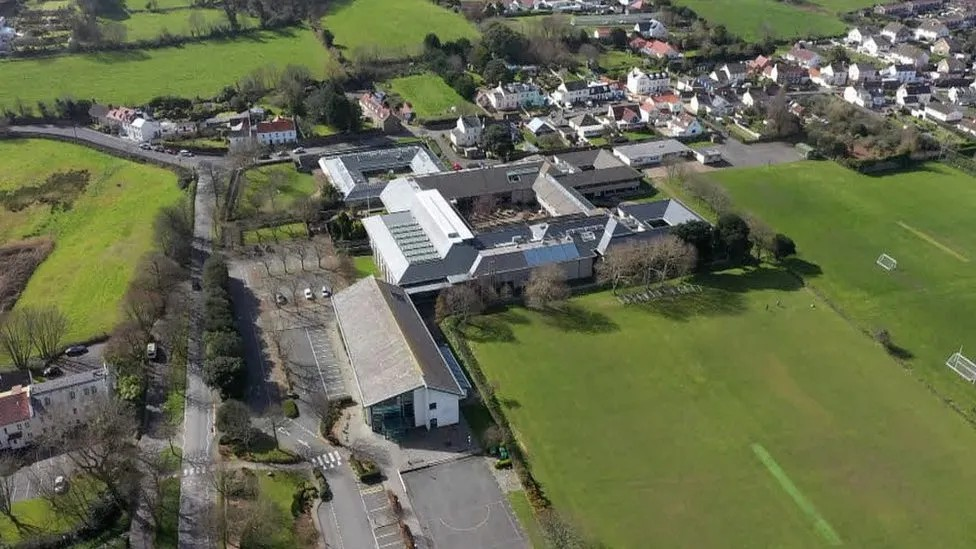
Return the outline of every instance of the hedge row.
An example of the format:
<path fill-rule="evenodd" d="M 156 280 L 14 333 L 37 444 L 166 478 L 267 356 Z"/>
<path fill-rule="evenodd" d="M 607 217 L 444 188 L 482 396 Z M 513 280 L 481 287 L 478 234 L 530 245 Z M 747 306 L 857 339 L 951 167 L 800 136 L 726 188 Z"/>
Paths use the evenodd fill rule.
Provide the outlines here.
<path fill-rule="evenodd" d="M 342 446 L 341 442 L 333 433 L 333 428 L 340 418 L 344 408 L 351 406 L 355 403 L 350 396 L 346 396 L 339 399 L 335 400 L 329 402 L 329 406 L 325 417 L 320 423 L 320 432 L 329 442 L 336 446 Z"/>
<path fill-rule="evenodd" d="M 531 505 L 537 512 L 550 508 L 551 503 L 544 493 L 542 488 L 532 475 L 529 469 L 526 457 L 516 439 L 507 418 L 503 412 L 492 387 L 481 369 L 480 365 L 460 331 L 458 325 L 458 320 L 454 317 L 449 317 L 441 324 L 442 330 L 456 355 L 460 357 L 474 381 L 493 419 L 503 432 L 504 438 L 512 442 L 509 446 L 510 458 Z"/>
<path fill-rule="evenodd" d="M 226 263 L 219 255 L 212 255 L 205 261 L 203 269 L 203 284 L 205 304 L 204 333 L 205 350 L 204 379 L 209 386 L 221 393 L 222 398 L 238 398 L 243 395 L 246 384 L 246 369 L 244 364 L 243 343 L 235 325 L 233 309 L 229 292 L 229 275 Z"/>
<path fill-rule="evenodd" d="M 322 501 L 330 501 L 332 498 L 332 491 L 327 479 L 319 468 L 313 469 L 313 474 L 318 484 L 319 496 Z"/>
<path fill-rule="evenodd" d="M 350 456 L 350 464 L 356 473 L 360 482 L 367 484 L 377 482 L 381 480 L 381 471 L 375 463 L 367 459 L 360 459 L 354 456 Z"/>

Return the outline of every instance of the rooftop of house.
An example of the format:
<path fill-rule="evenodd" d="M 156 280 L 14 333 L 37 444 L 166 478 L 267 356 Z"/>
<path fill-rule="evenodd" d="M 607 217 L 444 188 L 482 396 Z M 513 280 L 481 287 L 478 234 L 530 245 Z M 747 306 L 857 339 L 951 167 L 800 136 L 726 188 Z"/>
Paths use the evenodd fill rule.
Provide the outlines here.
<path fill-rule="evenodd" d="M 0 426 L 5 426 L 20 422 L 29 420 L 32 416 L 32 412 L 30 404 L 29 391 L 26 387 L 16 386 L 0 397 Z"/>
<path fill-rule="evenodd" d="M 434 155 L 421 145 L 405 146 L 351 153 L 319 158 L 319 166 L 348 201 L 378 198 L 387 184 L 387 179 L 373 177 L 379 174 L 407 170 L 415 174 L 439 173 L 443 168 Z"/>
<path fill-rule="evenodd" d="M 93 383 L 100 383 L 106 380 L 108 375 L 107 367 L 103 367 L 70 373 L 57 377 L 51 378 L 33 385 L 31 390 L 32 396 L 36 398 L 47 393 L 55 392 L 70 388 Z"/>
<path fill-rule="evenodd" d="M 288 118 L 284 118 L 279 116 L 269 121 L 263 122 L 259 122 L 256 126 L 256 130 L 258 134 L 266 133 L 295 131 L 295 124 L 293 120 Z"/>
<path fill-rule="evenodd" d="M 16 386 L 26 387 L 32 383 L 31 377 L 28 371 L 22 370 L 10 370 L 0 373 L 0 393 L 4 393 Z"/>
<path fill-rule="evenodd" d="M 423 322 L 419 313 L 403 289 L 371 277 L 366 277 L 334 295 L 333 300 L 337 320 L 344 338 L 360 394 L 360 405 L 371 406 L 415 389 L 424 387 L 463 397 L 465 393 L 459 382 L 454 376 Z"/>

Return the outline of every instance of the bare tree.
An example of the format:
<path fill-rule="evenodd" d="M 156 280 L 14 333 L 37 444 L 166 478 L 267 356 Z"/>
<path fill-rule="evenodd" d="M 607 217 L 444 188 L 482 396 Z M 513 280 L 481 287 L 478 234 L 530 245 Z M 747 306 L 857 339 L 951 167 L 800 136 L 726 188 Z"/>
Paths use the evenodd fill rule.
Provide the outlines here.
<path fill-rule="evenodd" d="M 308 397 L 308 405 L 316 416 L 321 420 L 325 420 L 328 416 L 331 405 L 327 395 L 324 391 L 315 391 Z"/>
<path fill-rule="evenodd" d="M 128 319 L 137 323 L 146 338 L 150 335 L 153 326 L 162 316 L 164 310 L 165 302 L 163 295 L 149 289 L 132 288 L 126 294 L 123 303 L 123 309 Z"/>
<path fill-rule="evenodd" d="M 478 315 L 484 311 L 485 305 L 477 290 L 471 284 L 457 284 L 443 289 L 438 295 L 435 305 L 435 318 L 439 322 L 450 316 L 458 318 L 462 323 L 467 322 L 470 317 Z"/>
<path fill-rule="evenodd" d="M 306 271 L 305 264 L 305 259 L 309 254 L 309 250 L 306 245 L 302 242 L 298 242 L 293 248 L 294 252 L 299 258 L 302 271 L 304 272 Z"/>
<path fill-rule="evenodd" d="M 249 448 L 254 439 L 254 429 L 251 423 L 251 418 L 250 411 L 244 403 L 236 400 L 227 400 L 218 408 L 216 420 L 217 428 L 222 432 L 226 434 L 232 439 L 237 440 L 245 449 Z"/>
<path fill-rule="evenodd" d="M 182 200 L 180 203 L 162 208 L 154 221 L 154 240 L 160 250 L 166 255 L 181 265 L 188 265 L 190 260 L 190 253 L 192 248 L 193 230 L 193 218 L 189 204 L 186 200 Z"/>
<path fill-rule="evenodd" d="M 288 248 L 286 246 L 280 245 L 272 248 L 272 254 L 280 261 L 284 273 L 288 274 L 289 272 L 287 268 Z"/>
<path fill-rule="evenodd" d="M 0 321 L 0 346 L 13 363 L 16 368 L 23 370 L 27 369 L 34 345 L 31 337 L 29 315 L 27 311 L 18 309 L 7 313 Z"/>
<path fill-rule="evenodd" d="M 24 309 L 34 347 L 40 357 L 49 360 L 57 356 L 60 351 L 61 344 L 68 328 L 68 319 L 57 307 L 48 306 L 36 309 Z"/>
<path fill-rule="evenodd" d="M 15 485 L 13 476 L 16 472 L 18 468 L 17 464 L 12 455 L 5 454 L 0 457 L 0 514 L 5 515 L 20 531 L 23 526 L 13 512 L 13 494 Z"/>
<path fill-rule="evenodd" d="M 687 169 L 685 163 L 682 159 L 672 158 L 665 159 L 664 164 L 666 171 L 666 181 L 670 184 L 675 184 L 679 185 L 683 184 L 687 176 Z"/>
<path fill-rule="evenodd" d="M 598 279 L 602 282 L 611 284 L 612 292 L 615 293 L 618 287 L 631 281 L 640 269 L 639 253 L 636 246 L 632 244 L 624 244 L 613 247 L 609 250 L 597 266 Z"/>
<path fill-rule="evenodd" d="M 139 271 L 136 276 L 136 284 L 142 287 L 163 295 L 167 294 L 184 279 L 186 272 L 174 261 L 160 252 L 150 252 L 139 265 Z"/>
<path fill-rule="evenodd" d="M 752 242 L 754 247 L 757 251 L 757 256 L 761 261 L 763 252 L 770 253 L 773 251 L 773 244 L 776 233 L 771 227 L 761 220 L 755 217 L 750 216 L 746 218 L 746 222 L 749 227 L 749 238 Z"/>
<path fill-rule="evenodd" d="M 526 303 L 527 307 L 538 309 L 548 308 L 567 299 L 571 294 L 565 280 L 565 275 L 561 267 L 555 264 L 548 264 L 536 268 L 531 272 L 529 280 L 524 289 Z"/>
<path fill-rule="evenodd" d="M 696 264 L 696 251 L 693 246 L 672 235 L 650 241 L 642 247 L 642 256 L 645 261 L 644 268 L 655 276 L 657 281 L 662 281 L 691 272 Z"/>

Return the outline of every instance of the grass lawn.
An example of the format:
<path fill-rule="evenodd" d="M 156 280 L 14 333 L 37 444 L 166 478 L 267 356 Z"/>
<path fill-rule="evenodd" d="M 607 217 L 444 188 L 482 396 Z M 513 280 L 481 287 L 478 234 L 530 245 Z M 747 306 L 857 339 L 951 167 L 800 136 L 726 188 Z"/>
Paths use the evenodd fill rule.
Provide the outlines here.
<path fill-rule="evenodd" d="M 971 464 L 976 448 L 976 435 L 968 424 L 910 376 L 878 346 L 782 270 L 764 268 L 746 272 L 730 271 L 696 279 L 705 291 L 673 300 L 624 307 L 607 291 L 574 298 L 563 313 L 542 314 L 519 308 L 474 320 L 478 327 L 466 330 L 473 349 L 528 455 L 533 471 L 555 506 L 588 535 L 611 547 L 822 547 L 841 543 L 851 547 L 971 547 L 976 535 L 956 510 L 976 503 L 976 494 L 958 488 L 976 480 Z"/>
<path fill-rule="evenodd" d="M 55 249 L 33 274 L 17 306 L 56 305 L 68 316 L 70 325 L 66 341 L 82 339 L 110 331 L 120 318 L 119 302 L 128 286 L 139 258 L 152 248 L 152 224 L 157 211 L 164 206 L 176 203 L 182 195 L 173 172 L 123 160 L 79 146 L 44 140 L 7 140 L 0 142 L 0 189 L 18 186 L 34 186 L 42 182 L 51 174 L 68 170 L 88 170 L 90 177 L 85 192 L 76 199 L 70 209 L 55 212 L 48 206 L 34 205 L 18 212 L 10 212 L 0 208 L 0 243 L 27 236 L 51 235 L 55 242 Z"/>
<path fill-rule="evenodd" d="M 722 24 L 731 32 L 750 42 L 761 42 L 767 35 L 777 39 L 785 39 L 841 35 L 846 31 L 846 25 L 832 11 L 814 6 L 800 7 L 773 0 L 676 0 L 675 4 L 693 9 L 700 16 L 713 24 Z M 839 5 L 846 0 L 828 0 L 828 3 Z M 856 9 L 857 5 L 851 5 L 850 9 Z"/>
<path fill-rule="evenodd" d="M 429 33 L 434 33 L 444 42 L 464 37 L 474 40 L 480 35 L 475 26 L 462 16 L 439 6 L 427 0 L 343 0 L 332 5 L 336 6 L 322 20 L 323 26 L 335 34 L 335 44 L 348 50 L 345 55 L 355 57 L 360 52 L 378 55 L 382 58 L 399 58 L 422 53 L 423 39 Z"/>
<path fill-rule="evenodd" d="M 377 276 L 379 273 L 377 266 L 376 266 L 372 256 L 354 256 L 353 261 L 358 277 L 361 278 L 369 276 Z"/>
<path fill-rule="evenodd" d="M 225 12 L 221 9 L 193 8 L 159 12 L 150 12 L 146 11 L 133 13 L 127 18 L 120 21 L 127 28 L 126 41 L 131 42 L 158 38 L 164 29 L 173 36 L 188 36 L 192 35 L 189 20 L 191 13 L 199 13 L 203 19 L 205 29 L 215 26 L 229 26 Z M 258 27 L 258 20 L 242 14 L 238 18 L 242 28 Z"/>
<path fill-rule="evenodd" d="M 163 49 L 69 55 L 1 62 L 0 67 L 0 105 L 12 106 L 17 98 L 32 106 L 39 100 L 50 101 L 67 93 L 75 97 L 94 98 L 105 103 L 139 104 L 159 95 L 200 96 L 208 97 L 255 69 L 271 66 L 283 67 L 288 64 L 300 64 L 308 66 L 314 76 L 322 77 L 333 59 L 309 29 L 286 29 L 278 32 L 268 31 L 231 40 L 218 40 Z M 220 60 L 211 63 L 200 60 Z"/>
<path fill-rule="evenodd" d="M 55 534 L 68 531 L 79 522 L 72 517 L 55 511 L 50 502 L 46 499 L 39 497 L 33 499 L 17 501 L 12 504 L 12 513 L 23 525 L 37 529 L 40 534 Z M 4 545 L 22 541 L 22 536 L 12 521 L 5 516 L 0 516 L 0 539 L 4 540 Z M 80 490 L 91 495 L 93 499 L 98 487 L 102 486 L 89 478 L 77 477 L 70 480 L 69 490 Z"/>
<path fill-rule="evenodd" d="M 279 524 L 272 539 L 267 540 L 267 547 L 293 548 L 299 546 L 296 540 L 292 526 L 291 513 L 291 505 L 295 491 L 302 483 L 309 479 L 305 476 L 298 473 L 283 471 L 275 471 L 274 476 L 269 478 L 262 470 L 257 473 L 259 492 L 259 498 L 273 502 L 280 510 L 284 517 L 288 517 L 288 521 Z"/>
<path fill-rule="evenodd" d="M 976 417 L 976 397 L 972 388 L 944 365 L 946 358 L 961 346 L 971 355 L 976 354 L 976 324 L 971 313 L 976 309 L 976 235 L 970 209 L 976 198 L 973 177 L 939 164 L 928 164 L 919 170 L 876 177 L 862 175 L 830 162 L 803 162 L 778 166 L 718 172 L 715 177 L 726 184 L 736 204 L 796 240 L 802 259 L 816 266 L 808 281 L 841 308 L 860 327 L 869 332 L 882 327 L 890 331 L 894 342 L 915 356 L 909 363 L 915 375 L 930 383 L 941 394 L 955 401 L 971 417 Z M 888 273 L 874 263 L 880 253 L 887 253 L 898 260 L 898 270 Z"/>
<path fill-rule="evenodd" d="M 520 524 L 527 535 L 531 544 L 534 549 L 543 549 L 547 547 L 545 539 L 524 491 L 520 491 L 509 492 L 506 496 Z"/>
<path fill-rule="evenodd" d="M 307 228 L 304 223 L 298 222 L 288 224 L 262 228 L 243 232 L 243 239 L 245 244 L 253 244 L 291 240 L 299 238 L 304 238 L 308 236 Z"/>
<path fill-rule="evenodd" d="M 431 73 L 396 78 L 387 82 L 384 86 L 412 104 L 414 111 L 420 118 L 433 119 L 449 117 L 476 112 L 477 107 L 460 96 L 439 76 Z"/>
<path fill-rule="evenodd" d="M 318 184 L 312 175 L 297 171 L 291 163 L 271 165 L 249 170 L 245 173 L 246 182 L 236 205 L 236 211 L 239 216 L 245 216 L 260 212 L 271 213 L 286 210 L 297 201 L 310 196 L 318 192 Z"/>

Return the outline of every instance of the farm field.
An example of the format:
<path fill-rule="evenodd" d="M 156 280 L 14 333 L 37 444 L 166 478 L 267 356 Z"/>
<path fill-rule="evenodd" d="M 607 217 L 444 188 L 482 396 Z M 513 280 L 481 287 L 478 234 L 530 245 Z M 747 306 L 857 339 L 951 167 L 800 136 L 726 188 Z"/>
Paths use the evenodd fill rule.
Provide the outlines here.
<path fill-rule="evenodd" d="M 164 206 L 176 203 L 182 195 L 174 174 L 166 170 L 119 159 L 79 146 L 43 140 L 9 140 L 0 142 L 0 190 L 10 190 L 22 186 L 38 186 L 51 174 L 73 170 L 87 170 L 89 178 L 86 188 L 67 209 L 54 211 L 51 206 L 34 204 L 14 213 L 0 206 L 0 244 L 28 236 L 51 235 L 56 243 L 53 252 L 35 271 L 17 305 L 56 305 L 66 314 L 70 323 L 67 341 L 85 339 L 109 331 L 120 317 L 118 304 L 127 288 L 139 258 L 152 248 L 152 224 L 157 211 Z"/>
<path fill-rule="evenodd" d="M 268 31 L 231 40 L 217 40 L 171 48 L 63 56 L 0 62 L 0 78 L 5 84 L 0 89 L 0 105 L 12 106 L 18 98 L 31 106 L 39 100 L 48 101 L 67 94 L 77 97 L 93 98 L 106 103 L 142 103 L 158 95 L 210 96 L 250 72 L 261 67 L 300 64 L 307 65 L 314 75 L 321 77 L 334 60 L 309 29 L 286 29 L 281 31 Z M 220 62 L 200 62 L 201 59 L 212 59 Z"/>
<path fill-rule="evenodd" d="M 839 35 L 845 32 L 846 26 L 835 13 L 833 9 L 819 9 L 815 6 L 801 7 L 773 0 L 677 0 L 675 4 L 693 9 L 698 15 L 713 24 L 723 24 L 731 33 L 751 42 L 760 42 L 767 36 L 778 39 L 804 38 Z M 841 0 L 826 0 L 825 4 L 833 8 L 841 7 Z M 858 9 L 860 0 L 856 0 L 848 9 Z M 821 4 L 821 1 L 814 0 L 813 4 Z"/>
<path fill-rule="evenodd" d="M 862 175 L 830 162 L 804 162 L 777 166 L 716 172 L 716 178 L 726 184 L 736 205 L 762 218 L 775 229 L 795 239 L 801 257 L 823 273 L 808 275 L 808 282 L 824 294 L 865 331 L 887 328 L 896 343 L 914 356 L 910 363 L 913 373 L 932 385 L 939 393 L 956 401 L 969 417 L 976 415 L 976 394 L 971 384 L 965 383 L 944 365 L 946 358 L 961 347 L 976 355 L 976 324 L 971 313 L 976 309 L 976 233 L 970 207 L 976 200 L 976 187 L 971 176 L 934 162 L 918 170 L 876 177 Z M 888 273 L 874 263 L 882 252 L 897 258 L 898 270 Z"/>
<path fill-rule="evenodd" d="M 396 78 L 385 83 L 384 87 L 396 94 L 411 104 L 416 115 L 423 119 L 435 119 L 455 116 L 476 111 L 476 107 L 456 93 L 440 76 L 429 73 Z"/>
<path fill-rule="evenodd" d="M 346 49 L 346 55 L 354 57 L 363 54 L 373 55 L 383 58 L 399 58 L 422 53 L 423 39 L 429 33 L 434 33 L 444 42 L 464 37 L 473 39 L 478 36 L 477 28 L 462 16 L 426 0 L 344 0 L 323 17 L 322 25 L 335 34 L 335 44 Z"/>
<path fill-rule="evenodd" d="M 215 26 L 221 26 L 228 27 L 227 17 L 222 9 L 194 8 L 187 8 L 161 12 L 139 12 L 133 13 L 127 18 L 120 21 L 127 29 L 126 42 L 156 39 L 164 29 L 170 34 L 176 36 L 192 36 L 192 27 L 189 21 L 191 13 L 199 13 L 205 30 Z M 258 20 L 241 14 L 238 18 L 242 28 L 258 27 Z"/>
<path fill-rule="evenodd" d="M 694 281 L 705 290 L 675 300 L 623 307 L 608 291 L 571 299 L 565 312 L 544 314 L 519 308 L 476 319 L 466 331 L 473 350 L 513 428 L 527 450 L 533 472 L 556 507 L 589 536 L 610 547 L 876 547 L 970 547 L 976 535 L 954 510 L 976 504 L 976 495 L 957 488 L 976 479 L 971 463 L 976 437 L 971 427 L 901 369 L 893 359 L 783 270 L 762 268 L 703 276 Z"/>
<path fill-rule="evenodd" d="M 313 175 L 297 171 L 291 163 L 266 166 L 249 170 L 245 173 L 246 183 L 243 187 L 236 209 L 238 214 L 244 216 L 260 212 L 270 213 L 285 210 L 298 200 L 312 195 L 318 192 L 318 184 Z"/>

